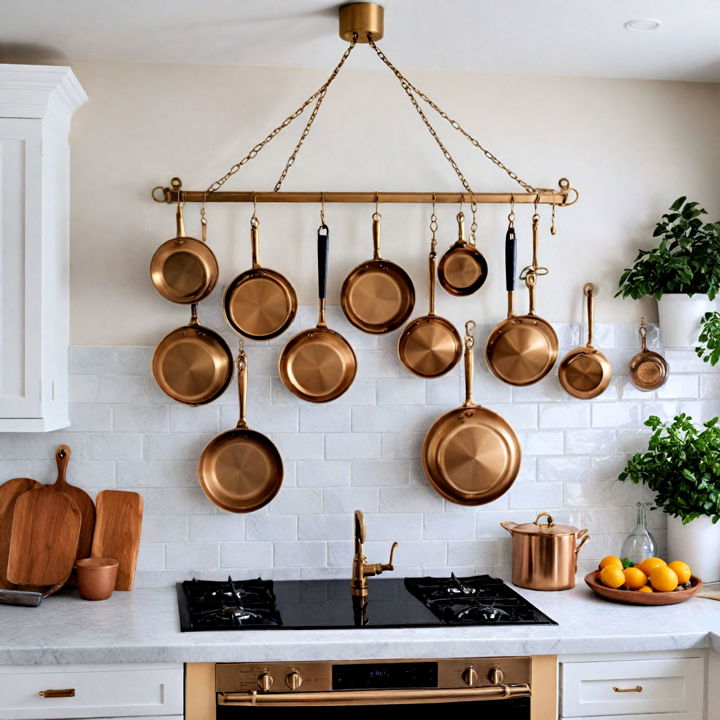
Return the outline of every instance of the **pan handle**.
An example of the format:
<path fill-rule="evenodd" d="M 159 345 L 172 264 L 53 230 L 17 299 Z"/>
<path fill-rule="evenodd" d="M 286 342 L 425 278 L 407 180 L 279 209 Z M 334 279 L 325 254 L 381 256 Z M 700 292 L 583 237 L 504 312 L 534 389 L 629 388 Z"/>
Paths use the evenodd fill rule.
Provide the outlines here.
<path fill-rule="evenodd" d="M 185 231 L 183 213 L 182 207 L 181 198 L 182 193 L 178 190 L 177 194 L 176 217 L 176 237 L 185 237 Z"/>
<path fill-rule="evenodd" d="M 380 242 L 381 220 L 380 212 L 375 211 L 372 216 L 373 223 L 372 225 L 373 247 L 373 259 L 377 261 L 380 259 Z"/>
<path fill-rule="evenodd" d="M 575 549 L 575 555 L 577 555 L 585 543 L 590 539 L 590 535 L 585 534 L 581 540 L 578 544 Z M 582 533 L 586 533 L 587 529 L 580 531 L 580 533 L 578 533 L 578 539 Z"/>
<path fill-rule="evenodd" d="M 243 430 L 248 428 L 246 417 L 247 374 L 247 357 L 242 344 L 237 359 L 238 379 L 239 409 L 239 419 L 236 427 Z"/>
<path fill-rule="evenodd" d="M 465 383 L 466 393 L 464 407 L 474 407 L 472 396 L 473 388 L 474 359 L 473 354 L 474 338 L 472 334 L 475 327 L 475 322 L 471 320 L 465 323 L 466 334 L 465 337 L 464 363 L 465 371 Z"/>
<path fill-rule="evenodd" d="M 508 317 L 512 317 L 514 313 L 513 305 L 514 291 L 515 284 L 514 284 L 516 268 L 516 238 L 513 225 L 509 225 L 506 233 L 505 250 L 506 289 L 508 293 Z"/>
<path fill-rule="evenodd" d="M 327 288 L 328 257 L 329 253 L 329 227 L 323 222 L 318 229 L 317 241 L 318 263 L 318 279 L 319 285 L 318 290 L 318 294 L 320 302 L 320 308 L 318 324 L 319 327 L 325 327 L 325 304 Z"/>
<path fill-rule="evenodd" d="M 593 347 L 593 335 L 594 313 L 594 287 L 593 283 L 585 283 L 583 290 L 587 298 L 588 329 L 588 336 L 587 347 Z"/>
<path fill-rule="evenodd" d="M 260 267 L 258 258 L 259 246 L 259 220 L 254 214 L 250 220 L 251 230 L 251 241 L 252 263 L 252 268 L 255 269 Z"/>
<path fill-rule="evenodd" d="M 456 217 L 458 225 L 458 237 L 457 244 L 463 245 L 468 244 L 465 237 L 464 220 L 464 215 L 462 211 L 459 211 Z"/>
<path fill-rule="evenodd" d="M 501 523 L 500 521 L 500 526 L 504 529 L 510 534 L 512 535 L 512 531 L 514 527 L 515 527 L 520 523 L 518 523 L 514 521 L 502 521 Z"/>

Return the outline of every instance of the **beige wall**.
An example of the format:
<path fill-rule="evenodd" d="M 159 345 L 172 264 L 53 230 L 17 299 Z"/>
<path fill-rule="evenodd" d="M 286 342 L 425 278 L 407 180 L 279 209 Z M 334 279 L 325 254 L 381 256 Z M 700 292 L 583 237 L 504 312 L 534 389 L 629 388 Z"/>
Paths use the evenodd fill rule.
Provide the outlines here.
<path fill-rule="evenodd" d="M 701 201 L 716 218 L 720 213 L 720 85 L 427 72 L 413 74 L 414 81 L 531 184 L 552 186 L 564 175 L 582 192 L 578 205 L 558 211 L 558 236 L 548 235 L 549 212 L 544 209 L 540 261 L 552 271 L 538 289 L 539 312 L 553 322 L 580 320 L 582 283 L 590 279 L 599 285 L 598 320 L 632 322 L 644 313 L 654 320 L 654 303 L 613 300 L 619 273 L 634 257 L 638 246 L 648 246 L 655 219 L 681 193 Z M 187 320 L 187 309 L 163 301 L 150 284 L 147 265 L 156 245 L 174 235 L 173 209 L 150 201 L 149 189 L 179 174 L 188 189 L 202 189 L 222 173 L 324 81 L 324 73 L 310 70 L 79 62 L 72 64 L 91 101 L 74 116 L 72 135 L 72 343 L 77 344 L 154 345 L 165 332 Z M 389 72 L 345 70 L 332 88 L 284 189 L 341 190 L 460 190 L 460 185 Z M 289 275 L 303 305 L 315 299 L 315 241 L 318 207 L 261 205 L 261 262 Z M 439 293 L 439 311 L 456 320 L 497 321 L 506 309 L 501 259 L 507 207 L 480 206 L 479 243 L 489 260 L 491 276 L 479 294 L 461 300 Z M 409 269 L 418 290 L 418 310 L 426 312 L 425 265 L 429 208 L 397 205 L 383 208 L 383 254 Z M 330 302 L 336 302 L 345 273 L 370 256 L 371 206 L 328 206 L 331 241 Z M 248 206 L 209 206 L 209 238 L 221 264 L 221 281 L 207 303 L 220 303 L 220 287 L 249 264 Z M 271 189 L 301 129 L 299 119 L 226 185 L 232 189 Z M 475 190 L 513 190 L 513 182 L 439 120 L 437 125 Z M 529 208 L 519 209 L 520 265 L 529 261 Z M 454 206 L 440 208 L 441 247 L 449 245 L 455 235 Z M 199 205 L 186 208 L 188 230 L 199 234 Z"/>

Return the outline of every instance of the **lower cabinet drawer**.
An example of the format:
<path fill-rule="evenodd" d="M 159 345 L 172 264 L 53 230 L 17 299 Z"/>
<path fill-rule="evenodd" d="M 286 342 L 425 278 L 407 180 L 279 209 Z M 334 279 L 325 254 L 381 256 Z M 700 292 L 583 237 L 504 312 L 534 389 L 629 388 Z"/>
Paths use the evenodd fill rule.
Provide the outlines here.
<path fill-rule="evenodd" d="M 183 665 L 134 665 L 83 666 L 50 666 L 0 667 L 0 720 L 46 720 L 63 719 L 131 717 L 136 719 L 175 716 L 183 716 Z"/>
<path fill-rule="evenodd" d="M 655 713 L 662 714 L 662 718 L 702 718 L 704 698 L 703 686 L 704 674 L 704 660 L 700 657 L 649 660 L 572 662 L 561 664 L 561 715 L 565 718 L 603 717 L 649 715 Z"/>

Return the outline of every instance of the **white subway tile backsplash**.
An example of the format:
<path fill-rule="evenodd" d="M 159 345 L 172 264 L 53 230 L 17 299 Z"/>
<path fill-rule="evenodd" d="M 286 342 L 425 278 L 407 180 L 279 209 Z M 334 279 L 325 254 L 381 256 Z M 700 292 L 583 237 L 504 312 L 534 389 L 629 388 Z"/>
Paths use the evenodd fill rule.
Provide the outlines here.
<path fill-rule="evenodd" d="M 592 427 L 607 427 L 611 428 L 634 427 L 639 427 L 647 416 L 641 402 L 626 401 L 620 402 L 599 403 L 592 406 Z"/>
<path fill-rule="evenodd" d="M 290 568 L 295 567 L 299 568 L 313 566 L 321 566 L 325 565 L 327 556 L 327 546 L 325 542 L 305 541 L 281 542 L 274 542 L 274 566 L 278 568 Z"/>
<path fill-rule="evenodd" d="M 311 460 L 322 459 L 324 455 L 324 435 L 317 433 L 304 433 L 300 434 L 282 433 L 277 433 L 273 432 L 270 436 L 277 447 L 284 461 L 285 460 Z"/>
<path fill-rule="evenodd" d="M 297 462 L 297 483 L 298 487 L 345 486 L 349 485 L 351 480 L 351 460 L 302 460 Z"/>
<path fill-rule="evenodd" d="M 88 436 L 87 447 L 88 459 L 101 460 L 129 460 L 140 459 L 143 455 L 143 436 L 136 433 L 90 433 Z"/>
<path fill-rule="evenodd" d="M 352 408 L 352 431 L 356 433 L 359 432 L 395 432 L 405 429 L 406 408 L 402 406 L 395 407 L 387 406 L 361 406 Z"/>
<path fill-rule="evenodd" d="M 147 401 L 149 378 L 141 375 L 98 375 L 98 398 L 99 402 L 119 404 L 141 404 Z"/>
<path fill-rule="evenodd" d="M 409 460 L 352 460 L 351 465 L 351 482 L 353 486 L 381 487 L 385 486 L 396 487 L 408 485 L 410 480 L 411 464 Z"/>
<path fill-rule="evenodd" d="M 328 513 L 352 513 L 356 509 L 360 509 L 364 512 L 377 512 L 378 506 L 378 490 L 374 488 L 367 488 L 350 487 L 346 488 L 323 488 L 323 512 Z"/>
<path fill-rule="evenodd" d="M 138 555 L 137 568 L 138 571 L 154 570 L 165 570 L 165 545 L 162 543 L 148 541 L 144 539 Z"/>
<path fill-rule="evenodd" d="M 114 361 L 115 353 L 113 347 L 105 346 L 70 346 L 68 356 L 68 368 L 70 374 L 85 375 L 91 375 L 108 374 L 116 372 Z"/>
<path fill-rule="evenodd" d="M 247 569 L 247 576 L 256 576 L 261 574 L 265 577 L 269 576 L 268 571 L 273 565 L 273 542 L 221 542 L 220 547 L 220 567 L 224 569 L 234 568 Z M 253 573 L 251 568 L 258 569 Z"/>
<path fill-rule="evenodd" d="M 218 567 L 219 555 L 219 544 L 215 542 L 185 542 L 181 543 L 165 543 L 166 566 L 168 570 L 202 568 L 213 569 Z"/>
<path fill-rule="evenodd" d="M 98 396 L 98 378 L 94 375 L 75 375 L 71 374 L 69 377 L 69 396 L 71 403 L 93 403 L 97 402 Z"/>
<path fill-rule="evenodd" d="M 380 458 L 381 435 L 377 433 L 333 433 L 325 436 L 325 459 L 333 460 L 375 459 Z"/>
<path fill-rule="evenodd" d="M 475 537 L 475 516 L 469 512 L 462 513 L 458 512 L 455 513 L 443 512 L 441 513 L 425 513 L 423 526 L 424 530 L 424 538 L 430 540 L 471 539 Z"/>
<path fill-rule="evenodd" d="M 422 378 L 416 377 L 397 377 L 399 378 L 379 379 L 377 382 L 377 406 L 394 405 L 392 406 L 422 405 L 425 403 L 426 393 L 425 382 Z"/>
<path fill-rule="evenodd" d="M 563 483 L 557 482 L 547 482 L 524 483 L 517 482 L 509 489 L 509 505 L 511 509 L 535 509 L 539 512 L 546 508 L 561 507 L 563 503 Z"/>
<path fill-rule="evenodd" d="M 301 433 L 316 432 L 333 433 L 345 433 L 351 431 L 351 408 L 346 406 L 318 404 L 307 404 L 299 409 L 299 429 Z"/>
<path fill-rule="evenodd" d="M 144 516 L 142 526 L 142 543 L 148 542 L 153 543 L 178 542 L 186 542 L 190 539 L 188 529 L 189 521 L 189 517 L 167 516 Z M 219 539 L 213 536 L 212 540 Z"/>
<path fill-rule="evenodd" d="M 539 407 L 539 427 L 543 429 L 553 429 L 586 428 L 590 426 L 590 405 L 582 401 L 569 402 L 562 404 L 541 404 Z"/>
<path fill-rule="evenodd" d="M 186 432 L 176 433 L 152 433 L 143 435 L 143 448 L 142 457 L 146 460 L 197 460 L 202 449 L 201 443 L 198 434 Z M 127 436 L 118 434 L 115 436 L 121 438 Z"/>
<path fill-rule="evenodd" d="M 411 512 L 443 512 L 444 502 L 441 496 L 437 493 L 425 482 L 424 485 L 406 488 L 402 487 L 398 488 L 383 487 L 379 489 L 379 510 L 384 513 Z"/>
<path fill-rule="evenodd" d="M 423 441 L 426 433 L 399 433 L 383 433 L 381 442 L 382 450 L 381 455 L 383 459 L 393 460 L 404 459 L 414 459 L 420 457 Z"/>
<path fill-rule="evenodd" d="M 338 540 L 342 540 L 352 537 L 353 527 L 353 522 L 349 514 L 327 515 L 309 514 L 299 517 L 298 532 L 298 539 L 302 541 L 315 540 L 327 541 Z"/>
<path fill-rule="evenodd" d="M 249 513 L 245 519 L 245 539 L 251 541 L 265 541 L 298 540 L 298 517 L 294 515 L 274 515 L 254 513 Z"/>
<path fill-rule="evenodd" d="M 171 405 L 170 412 L 170 430 L 181 432 L 204 432 L 217 433 L 220 429 L 220 407 L 212 405 L 195 407 L 179 404 Z M 228 427 L 232 427 L 236 424 L 237 419 L 232 423 L 228 423 Z M 164 428 L 141 428 L 145 430 L 155 430 Z"/>
<path fill-rule="evenodd" d="M 109 404 L 72 403 L 69 410 L 71 424 L 69 429 L 74 432 L 112 431 L 113 427 L 113 406 Z"/>
<path fill-rule="evenodd" d="M 200 515 L 187 518 L 188 524 L 185 531 L 188 535 L 188 539 L 193 542 L 213 542 L 242 541 L 245 537 L 245 517 L 240 515 L 227 513 L 225 514 L 204 516 Z M 164 522 L 166 518 L 158 518 Z"/>
<path fill-rule="evenodd" d="M 170 429 L 177 430 L 182 429 L 177 427 L 170 428 L 169 416 L 180 408 L 176 407 L 169 408 L 164 405 L 117 405 L 114 410 L 113 425 L 114 430 L 120 432 L 166 432 Z M 192 408 L 181 407 L 182 410 L 196 409 Z"/>
<path fill-rule="evenodd" d="M 689 375 L 673 374 L 671 371 L 665 384 L 656 391 L 658 399 L 690 399 L 698 397 L 699 389 L 699 379 L 697 375 Z"/>
<path fill-rule="evenodd" d="M 304 488 L 288 487 L 284 482 L 278 494 L 267 507 L 268 514 L 311 514 L 320 512 L 322 507 L 322 491 L 318 488 Z"/>
<path fill-rule="evenodd" d="M 616 451 L 616 434 L 614 430 L 594 429 L 590 430 L 568 430 L 566 433 L 566 453 L 570 455 L 588 455 L 607 454 Z"/>

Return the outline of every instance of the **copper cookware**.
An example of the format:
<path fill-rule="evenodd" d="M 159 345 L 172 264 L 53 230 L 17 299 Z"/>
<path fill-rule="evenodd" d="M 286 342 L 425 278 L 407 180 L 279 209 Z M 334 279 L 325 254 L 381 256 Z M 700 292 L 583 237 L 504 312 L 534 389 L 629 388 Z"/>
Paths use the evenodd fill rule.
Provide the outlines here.
<path fill-rule="evenodd" d="M 399 327 L 406 321 L 413 309 L 415 300 L 415 291 L 412 281 L 408 275 L 399 265 L 381 258 L 379 246 L 381 216 L 377 211 L 372 215 L 373 259 L 362 263 L 351 271 L 344 281 L 341 292 L 341 305 L 347 318 L 354 326 L 367 333 L 380 334 L 389 332 Z"/>
<path fill-rule="evenodd" d="M 594 285 L 586 282 L 583 291 L 587 299 L 588 329 L 588 339 L 586 345 L 570 351 L 561 361 L 558 372 L 560 383 L 569 394 L 580 399 L 589 399 L 599 396 L 609 385 L 611 378 L 611 365 L 606 356 L 593 345 L 594 297 Z"/>
<path fill-rule="evenodd" d="M 577 567 L 577 554 L 590 537 L 585 529 L 579 530 L 572 526 L 555 524 L 550 514 L 542 511 L 532 523 L 519 524 L 513 521 L 504 521 L 499 524 L 512 535 L 512 583 L 518 586 L 536 590 L 562 590 L 574 587 Z M 539 523 L 541 517 L 547 517 L 547 523 Z"/>
<path fill-rule="evenodd" d="M 526 315 L 516 316 L 513 309 L 516 242 L 513 220 L 514 216 L 511 212 L 506 238 L 505 252 L 506 286 L 508 297 L 508 317 L 493 330 L 488 339 L 485 352 L 488 366 L 495 376 L 506 383 L 516 386 L 525 386 L 539 381 L 549 373 L 555 363 L 558 352 L 558 338 L 552 326 L 546 321 L 535 314 L 535 288 L 538 275 L 548 271 L 537 266 L 537 240 L 539 217 L 536 212 L 533 216 L 533 265 L 524 270 L 522 275 L 529 293 L 529 310 Z"/>
<path fill-rule="evenodd" d="M 152 363 L 152 371 L 158 385 L 163 392 L 176 401 L 191 405 L 201 405 L 211 402 L 220 396 L 227 388 L 232 378 L 233 366 L 233 357 L 225 340 L 215 331 L 198 323 L 197 306 L 194 302 L 191 306 L 191 318 L 188 324 L 172 331 L 162 339 L 155 351 Z"/>
<path fill-rule="evenodd" d="M 224 432 L 212 439 L 203 449 L 198 466 L 199 482 L 207 497 L 216 505 L 230 512 L 242 513 L 255 511 L 270 502 L 279 491 L 283 478 L 283 463 L 277 448 L 267 436 L 249 428 L 246 419 L 247 371 L 247 356 L 242 348 L 238 357 L 239 420 L 235 428 Z"/>
<path fill-rule="evenodd" d="M 435 314 L 435 272 L 437 219 L 433 210 L 431 222 L 432 237 L 430 254 L 428 259 L 429 271 L 429 313 L 414 320 L 403 330 L 398 342 L 398 354 L 401 361 L 409 370 L 420 377 L 429 378 L 439 377 L 450 371 L 459 361 L 462 351 L 461 339 L 453 324 L 444 318 Z"/>
<path fill-rule="evenodd" d="M 286 278 L 278 272 L 261 266 L 258 260 L 259 230 L 259 219 L 253 214 L 250 224 L 251 230 L 252 268 L 234 278 L 225 291 L 223 298 L 223 306 L 227 321 L 238 333 L 254 340 L 265 340 L 273 338 L 284 332 L 294 320 L 297 309 L 297 298 L 294 288 Z"/>
<path fill-rule="evenodd" d="M 464 505 L 479 505 L 489 503 L 504 494 L 514 482 L 519 470 L 521 461 L 521 447 L 516 433 L 506 420 L 491 410 L 476 405 L 472 398 L 474 322 L 468 321 L 466 327 L 464 358 L 465 362 L 466 398 L 462 406 L 446 413 L 433 423 L 425 437 L 422 449 L 423 468 L 430 483 L 441 495 L 452 502 Z"/>
<path fill-rule="evenodd" d="M 647 330 L 644 317 L 640 321 L 639 334 L 641 338 L 641 352 L 634 355 L 629 364 L 629 380 L 638 389 L 644 391 L 652 391 L 664 385 L 667 380 L 669 373 L 668 365 L 665 359 L 658 353 L 647 349 Z"/>
<path fill-rule="evenodd" d="M 289 340 L 281 353 L 278 364 L 280 377 L 287 388 L 301 399 L 317 403 L 330 401 L 342 395 L 351 385 L 355 377 L 357 369 L 357 360 L 352 348 L 342 335 L 327 327 L 325 319 L 325 308 L 328 262 L 329 240 L 329 229 L 323 222 L 318 230 L 318 269 L 319 291 L 319 313 L 317 326 L 299 333 Z"/>
<path fill-rule="evenodd" d="M 476 247 L 474 231 L 470 242 L 466 241 L 464 227 L 464 215 L 462 211 L 457 214 L 458 230 L 458 239 L 445 253 L 441 259 L 438 268 L 438 279 L 441 285 L 448 293 L 458 296 L 470 295 L 480 289 L 487 279 L 488 266 L 484 257 Z"/>
<path fill-rule="evenodd" d="M 179 179 L 173 178 L 173 188 L 178 189 L 178 200 L 176 208 L 176 236 L 162 244 L 155 252 L 151 260 L 150 271 L 152 282 L 160 294 L 170 301 L 181 304 L 197 303 L 211 293 L 215 286 L 218 276 L 218 264 L 215 256 L 206 241 L 207 224 L 203 213 L 202 218 L 202 241 L 185 234 Z"/>

